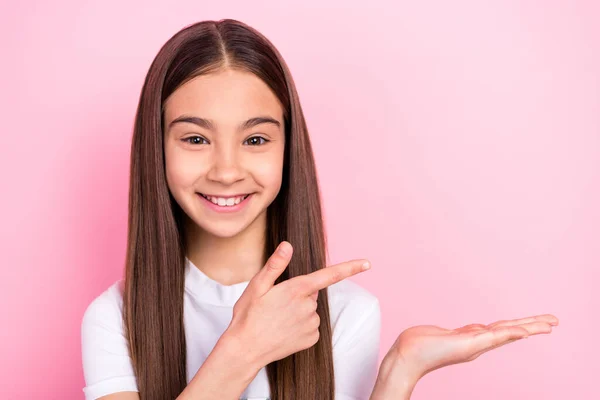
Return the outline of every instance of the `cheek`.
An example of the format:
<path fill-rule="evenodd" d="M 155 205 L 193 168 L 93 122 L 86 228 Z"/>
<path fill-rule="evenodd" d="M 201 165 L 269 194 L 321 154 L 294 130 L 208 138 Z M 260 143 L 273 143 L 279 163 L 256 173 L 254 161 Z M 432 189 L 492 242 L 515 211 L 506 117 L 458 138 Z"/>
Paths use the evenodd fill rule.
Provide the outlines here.
<path fill-rule="evenodd" d="M 267 158 L 263 158 L 260 162 L 255 163 L 253 167 L 255 179 L 264 187 L 271 191 L 278 192 L 282 181 L 283 155 L 278 152 Z"/>
<path fill-rule="evenodd" d="M 186 157 L 184 153 L 177 152 L 176 150 L 167 150 L 165 153 L 165 159 L 166 177 L 169 187 L 172 192 L 180 191 L 192 186 L 201 172 L 197 169 L 203 164 L 200 163 L 192 157 Z"/>

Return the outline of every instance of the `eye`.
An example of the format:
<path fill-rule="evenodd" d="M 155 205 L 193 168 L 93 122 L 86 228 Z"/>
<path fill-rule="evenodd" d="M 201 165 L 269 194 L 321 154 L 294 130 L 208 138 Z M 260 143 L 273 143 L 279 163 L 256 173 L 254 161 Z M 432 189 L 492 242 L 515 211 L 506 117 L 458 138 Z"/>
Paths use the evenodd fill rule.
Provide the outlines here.
<path fill-rule="evenodd" d="M 191 144 L 204 144 L 209 142 L 204 138 L 200 136 L 192 136 L 185 138 L 181 139 L 183 142 Z"/>
<path fill-rule="evenodd" d="M 254 136 L 249 138 L 244 142 L 247 143 L 251 146 L 257 146 L 268 142 L 270 141 L 260 136 Z M 262 143 L 261 141 L 262 139 Z"/>

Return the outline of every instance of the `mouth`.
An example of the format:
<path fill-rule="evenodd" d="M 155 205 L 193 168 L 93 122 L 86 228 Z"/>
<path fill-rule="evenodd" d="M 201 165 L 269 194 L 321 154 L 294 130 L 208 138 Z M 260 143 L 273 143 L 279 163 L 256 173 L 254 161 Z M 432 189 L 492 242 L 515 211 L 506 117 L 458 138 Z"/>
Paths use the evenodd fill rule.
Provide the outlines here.
<path fill-rule="evenodd" d="M 242 202 L 249 197 L 252 193 L 240 195 L 230 196 L 221 196 L 209 195 L 201 193 L 197 193 L 203 198 L 217 206 L 222 207 L 234 207 Z"/>

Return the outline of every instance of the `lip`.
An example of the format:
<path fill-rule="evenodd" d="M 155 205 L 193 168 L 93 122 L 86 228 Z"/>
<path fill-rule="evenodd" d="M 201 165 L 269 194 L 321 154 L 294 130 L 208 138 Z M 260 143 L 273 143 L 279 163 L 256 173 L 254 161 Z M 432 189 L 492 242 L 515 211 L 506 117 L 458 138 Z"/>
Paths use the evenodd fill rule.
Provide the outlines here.
<path fill-rule="evenodd" d="M 211 197 L 232 198 L 230 197 L 239 197 L 247 195 L 248 193 L 230 194 L 226 195 L 222 194 L 214 194 L 202 193 L 203 195 Z"/>
<path fill-rule="evenodd" d="M 251 198 L 253 197 L 254 193 L 250 193 L 246 198 L 236 205 L 230 206 L 220 206 L 210 201 L 204 197 L 200 193 L 196 193 L 202 202 L 210 209 L 216 212 L 221 213 L 231 213 L 239 211 L 245 208 Z M 206 196 L 223 197 L 232 197 L 243 196 L 247 194 L 239 194 L 241 195 L 218 196 L 210 195 Z"/>

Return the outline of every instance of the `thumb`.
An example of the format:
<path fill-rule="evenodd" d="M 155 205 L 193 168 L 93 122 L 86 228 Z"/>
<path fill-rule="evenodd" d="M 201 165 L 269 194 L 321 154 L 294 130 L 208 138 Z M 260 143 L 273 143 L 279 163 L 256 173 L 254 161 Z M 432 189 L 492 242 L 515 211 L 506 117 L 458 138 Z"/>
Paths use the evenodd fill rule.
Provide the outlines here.
<path fill-rule="evenodd" d="M 281 275 L 288 265 L 291 259 L 293 252 L 293 247 L 288 241 L 282 241 L 274 252 L 269 258 L 262 269 L 255 275 L 249 284 L 252 293 L 257 296 L 261 296 L 268 292 L 273 287 L 276 280 Z"/>

